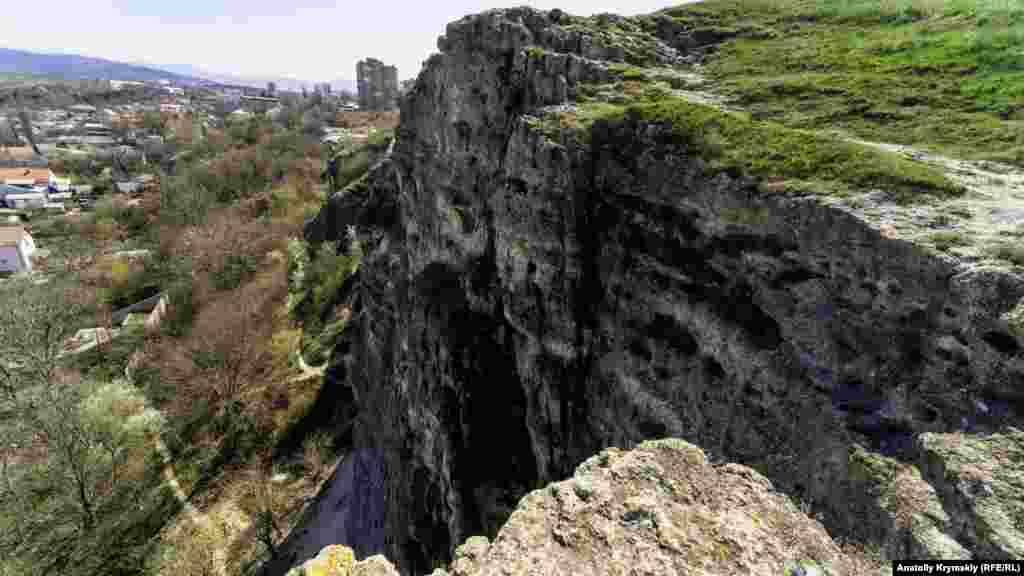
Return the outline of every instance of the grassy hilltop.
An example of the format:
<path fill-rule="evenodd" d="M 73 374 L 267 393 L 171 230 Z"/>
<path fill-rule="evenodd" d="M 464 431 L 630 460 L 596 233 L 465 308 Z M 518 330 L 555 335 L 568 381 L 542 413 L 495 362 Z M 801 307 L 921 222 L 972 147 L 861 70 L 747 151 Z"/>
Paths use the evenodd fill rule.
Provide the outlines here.
<path fill-rule="evenodd" d="M 727 38 L 706 61 L 704 72 L 721 89 L 760 119 L 770 119 L 795 128 L 841 130 L 856 137 L 929 148 L 965 158 L 1001 160 L 1024 165 L 1024 4 L 1005 0 L 715 0 L 668 9 L 662 13 L 714 36 Z"/>

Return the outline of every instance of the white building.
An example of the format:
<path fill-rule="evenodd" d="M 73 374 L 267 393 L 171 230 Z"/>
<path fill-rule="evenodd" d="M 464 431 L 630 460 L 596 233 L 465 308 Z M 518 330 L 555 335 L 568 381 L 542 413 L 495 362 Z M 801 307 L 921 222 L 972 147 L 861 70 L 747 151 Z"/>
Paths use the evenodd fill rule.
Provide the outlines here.
<path fill-rule="evenodd" d="M 135 87 L 144 86 L 144 82 L 133 81 L 129 81 L 111 80 L 110 85 L 112 90 L 119 90 L 126 87 Z"/>
<path fill-rule="evenodd" d="M 13 209 L 29 209 L 42 208 L 49 202 L 48 193 L 44 190 L 27 190 L 23 193 L 5 194 L 4 201 L 7 206 Z"/>
<path fill-rule="evenodd" d="M 31 256 L 37 249 L 30 235 L 22 227 L 0 227 L 0 272 L 12 273 L 31 272 L 32 268 Z"/>

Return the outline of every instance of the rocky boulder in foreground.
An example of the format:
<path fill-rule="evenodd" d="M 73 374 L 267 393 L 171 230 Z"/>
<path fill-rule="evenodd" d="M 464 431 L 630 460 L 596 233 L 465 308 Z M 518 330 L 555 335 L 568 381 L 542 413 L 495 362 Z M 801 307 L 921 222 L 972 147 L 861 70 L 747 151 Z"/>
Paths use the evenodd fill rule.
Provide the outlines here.
<path fill-rule="evenodd" d="M 448 570 L 435 570 L 432 576 L 537 575 L 647 575 L 684 574 L 702 576 L 749 574 L 781 575 L 799 564 L 810 574 L 862 574 L 871 569 L 844 555 L 819 523 L 802 514 L 789 498 L 775 491 L 768 479 L 751 469 L 737 464 L 711 464 L 701 449 L 678 439 L 647 441 L 629 452 L 610 447 L 582 464 L 572 478 L 532 492 L 525 496 L 492 543 L 483 537 L 469 538 L 458 550 Z M 355 565 L 347 548 L 331 547 L 304 565 L 305 575 L 344 576 L 397 573 L 377 556 Z M 324 557 L 332 555 L 344 558 L 326 571 L 315 571 L 331 564 Z"/>

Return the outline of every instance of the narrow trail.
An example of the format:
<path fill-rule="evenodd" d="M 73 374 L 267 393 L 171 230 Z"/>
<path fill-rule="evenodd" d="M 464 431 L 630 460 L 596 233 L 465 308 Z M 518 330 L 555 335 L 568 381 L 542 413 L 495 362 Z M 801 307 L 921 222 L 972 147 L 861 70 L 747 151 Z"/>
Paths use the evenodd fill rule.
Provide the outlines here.
<path fill-rule="evenodd" d="M 175 497 L 181 504 L 185 517 L 198 528 L 209 531 L 216 531 L 220 529 L 209 516 L 202 513 L 191 503 L 178 480 L 173 468 L 171 455 L 163 439 L 158 436 L 155 443 L 157 450 L 164 464 L 162 474 L 164 481 L 171 489 Z M 212 561 L 215 574 L 222 576 L 228 576 L 227 561 L 227 550 L 223 547 L 217 547 L 212 554 Z"/>
<path fill-rule="evenodd" d="M 325 374 L 327 366 L 326 363 L 320 366 L 314 367 L 310 367 L 306 362 L 301 352 L 302 351 L 296 351 L 297 363 L 300 370 L 302 373 L 288 380 L 289 383 L 294 382 L 321 377 Z"/>
<path fill-rule="evenodd" d="M 1000 245 L 1017 242 L 1024 234 L 1024 169 L 993 161 L 973 161 L 949 157 L 909 146 L 864 140 L 839 130 L 826 131 L 846 141 L 890 152 L 935 168 L 966 189 L 966 193 L 960 196 L 904 205 L 897 203 L 882 191 L 869 192 L 851 200 L 838 200 L 845 208 L 877 226 L 886 237 L 935 246 L 937 236 L 955 240 L 940 250 L 945 258 L 952 258 L 962 263 L 976 263 L 993 259 L 993 254 Z M 678 70 L 673 73 L 686 81 L 686 88 L 672 90 L 676 95 L 696 104 L 712 106 L 724 111 L 743 112 L 744 108 L 734 106 L 727 96 L 715 92 L 715 86 L 701 74 L 698 66 L 688 70 Z"/>

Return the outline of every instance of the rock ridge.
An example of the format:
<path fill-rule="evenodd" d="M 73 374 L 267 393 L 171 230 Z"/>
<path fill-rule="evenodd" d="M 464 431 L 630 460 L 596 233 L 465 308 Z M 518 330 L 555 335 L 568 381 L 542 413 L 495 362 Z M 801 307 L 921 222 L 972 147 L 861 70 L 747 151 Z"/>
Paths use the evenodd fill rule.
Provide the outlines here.
<path fill-rule="evenodd" d="M 468 17 L 450 25 L 404 103 L 392 155 L 375 166 L 366 182 L 335 197 L 306 230 L 310 240 L 340 239 L 347 226 L 356 225 L 367 247 L 363 266 L 339 299 L 353 310 L 353 321 L 334 352 L 326 393 L 345 402 L 337 412 L 338 427 L 351 430 L 353 451 L 368 459 L 380 501 L 357 509 L 351 525 L 373 526 L 374 538 L 347 539 L 358 557 L 383 553 L 409 575 L 447 566 L 458 545 L 473 534 L 495 538 L 526 493 L 569 476 L 579 464 L 608 447 L 631 448 L 649 439 L 671 436 L 696 444 L 715 458 L 755 468 L 791 499 L 803 500 L 833 536 L 878 546 L 888 557 L 1014 556 L 1022 535 L 1014 505 L 1016 456 L 999 459 L 997 469 L 976 479 L 993 493 L 982 506 L 962 495 L 949 466 L 964 450 L 973 457 L 1019 441 L 1007 426 L 1021 426 L 1017 404 L 1024 393 L 1024 331 L 1017 328 L 1024 281 L 1021 268 L 956 261 L 887 231 L 843 198 L 769 192 L 775 184 L 731 168 L 717 169 L 679 137 L 672 124 L 627 114 L 580 122 L 595 85 L 627 91 L 634 69 L 677 68 L 695 62 L 714 40 L 656 18 L 578 17 L 517 7 Z M 571 109 L 577 122 L 551 127 L 535 121 L 552 110 Z M 887 190 L 862 191 L 884 199 Z"/>

